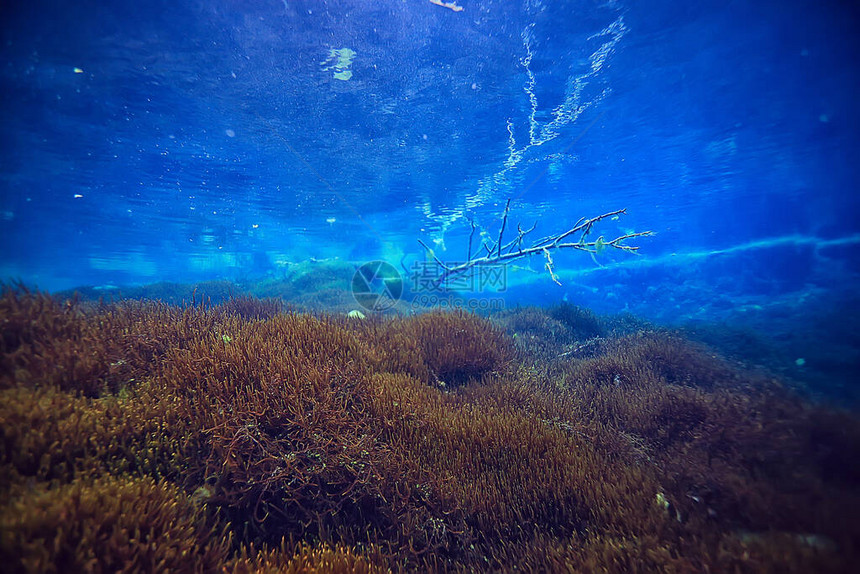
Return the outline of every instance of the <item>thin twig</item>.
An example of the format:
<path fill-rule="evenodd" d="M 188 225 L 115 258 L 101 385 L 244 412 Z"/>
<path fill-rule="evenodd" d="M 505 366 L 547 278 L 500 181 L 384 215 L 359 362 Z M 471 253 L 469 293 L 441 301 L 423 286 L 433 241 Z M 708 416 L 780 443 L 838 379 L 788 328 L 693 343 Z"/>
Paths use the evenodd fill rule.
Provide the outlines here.
<path fill-rule="evenodd" d="M 466 262 L 454 265 L 446 265 L 440 260 L 429 246 L 419 239 L 419 242 L 443 271 L 434 284 L 439 287 L 447 278 L 459 275 L 479 266 L 502 264 L 542 253 L 547 261 L 545 266 L 554 282 L 561 284 L 554 270 L 550 251 L 561 249 L 574 249 L 590 253 L 592 257 L 609 247 L 635 253 L 640 246 L 626 245 L 624 241 L 635 238 L 653 236 L 653 231 L 636 232 L 628 233 L 607 241 L 601 236 L 591 241 L 585 241 L 593 230 L 595 224 L 605 219 L 615 217 L 626 213 L 626 208 L 609 212 L 590 218 L 580 218 L 573 227 L 561 233 L 544 237 L 527 248 L 522 247 L 523 239 L 536 228 L 537 223 L 525 230 L 518 223 L 517 228 L 517 237 L 503 245 L 503 237 L 510 211 L 511 199 L 506 202 L 497 242 L 492 243 L 482 242 L 486 254 L 480 257 L 472 257 L 472 242 L 477 226 L 470 218 L 469 222 L 471 227 Z M 579 238 L 576 242 L 564 241 L 574 234 L 579 234 Z"/>
<path fill-rule="evenodd" d="M 510 207 L 511 199 L 507 199 L 503 217 L 502 222 L 499 233 L 499 237 L 497 242 L 498 252 L 497 256 L 501 256 L 502 246 L 502 239 L 505 229 L 509 213 Z"/>

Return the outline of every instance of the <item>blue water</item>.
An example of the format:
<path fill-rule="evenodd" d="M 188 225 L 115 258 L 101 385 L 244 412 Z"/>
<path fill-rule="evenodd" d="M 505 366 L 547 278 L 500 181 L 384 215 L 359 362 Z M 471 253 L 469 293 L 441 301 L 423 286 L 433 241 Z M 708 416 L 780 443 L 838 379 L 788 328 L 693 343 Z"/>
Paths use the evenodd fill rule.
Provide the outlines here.
<path fill-rule="evenodd" d="M 445 262 L 465 260 L 470 220 L 495 241 L 506 200 L 512 200 L 505 239 L 537 222 L 534 239 L 567 230 L 579 219 L 626 207 L 627 214 L 600 222 L 591 238 L 649 230 L 656 234 L 628 242 L 642 247 L 637 255 L 608 249 L 595 256 L 570 250 L 554 253 L 554 283 L 539 256 L 507 268 L 504 289 L 493 292 L 508 305 L 571 302 L 606 313 L 628 312 L 663 323 L 733 322 L 786 334 L 833 335 L 856 366 L 857 334 L 844 324 L 857 316 L 860 115 L 855 104 L 860 88 L 860 20 L 850 1 L 669 2 L 458 0 L 461 12 L 423 0 L 397 1 L 151 1 L 5 2 L 0 10 L 0 277 L 54 291 L 89 285 L 105 289 L 163 281 L 252 280 L 279 277 L 302 262 L 359 264 L 379 258 L 400 269 L 425 259 L 421 238 Z"/>

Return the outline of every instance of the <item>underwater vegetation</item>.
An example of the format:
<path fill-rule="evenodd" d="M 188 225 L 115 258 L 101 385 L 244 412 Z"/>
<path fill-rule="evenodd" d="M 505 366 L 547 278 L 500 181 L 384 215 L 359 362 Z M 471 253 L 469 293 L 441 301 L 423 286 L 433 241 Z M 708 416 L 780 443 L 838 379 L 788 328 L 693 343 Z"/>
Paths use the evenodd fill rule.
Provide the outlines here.
<path fill-rule="evenodd" d="M 236 297 L 220 303 L 177 306 L 151 301 L 85 302 L 7 286 L 0 297 L 0 561 L 7 572 L 112 571 L 275 572 L 503 571 L 650 572 L 849 572 L 860 556 L 860 424 L 854 414 L 808 400 L 767 373 L 747 371 L 703 345 L 628 319 L 606 319 L 574 306 L 512 309 L 488 318 L 454 312 L 363 319 L 291 312 L 279 300 Z"/>

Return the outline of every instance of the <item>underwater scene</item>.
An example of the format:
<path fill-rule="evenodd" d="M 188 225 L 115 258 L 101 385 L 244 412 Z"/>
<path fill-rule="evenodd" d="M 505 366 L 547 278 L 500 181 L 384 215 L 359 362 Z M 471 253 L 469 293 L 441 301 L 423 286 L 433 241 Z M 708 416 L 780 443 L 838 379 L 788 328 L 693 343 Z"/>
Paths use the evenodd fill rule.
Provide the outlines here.
<path fill-rule="evenodd" d="M 860 556 L 860 9 L 844 0 L 135 0 L 10 0 L 0 3 L 0 571 L 11 572 L 383 573 L 388 572 L 777 573 L 855 572 Z"/>

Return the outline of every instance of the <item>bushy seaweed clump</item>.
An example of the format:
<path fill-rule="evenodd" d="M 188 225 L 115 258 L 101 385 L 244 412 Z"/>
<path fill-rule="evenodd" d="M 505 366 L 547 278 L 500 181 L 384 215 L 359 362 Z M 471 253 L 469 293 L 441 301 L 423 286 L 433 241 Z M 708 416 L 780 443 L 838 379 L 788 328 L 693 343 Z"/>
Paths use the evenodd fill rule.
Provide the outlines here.
<path fill-rule="evenodd" d="M 853 416 L 804 402 L 775 381 L 740 371 L 708 350 L 666 333 L 646 331 L 620 336 L 611 324 L 573 307 L 515 310 L 499 317 L 506 330 L 471 314 L 434 312 L 410 318 L 347 319 L 289 313 L 276 300 L 234 299 L 214 307 L 132 302 L 90 305 L 7 287 L 0 302 L 0 560 L 13 571 L 191 569 L 204 572 L 339 572 L 488 570 L 639 572 L 668 571 L 808 572 L 847 571 L 858 557 L 860 494 L 860 426 Z"/>
<path fill-rule="evenodd" d="M 79 478 L 56 488 L 44 482 L 20 492 L 0 510 L 0 547 L 5 571 L 51 572 L 56 571 L 83 572 L 87 571 L 110 572 L 130 571 L 151 572 L 181 571 L 192 568 L 201 571 L 215 571 L 226 559 L 226 549 L 219 535 L 175 486 L 148 478 L 108 477 L 98 479 Z"/>

